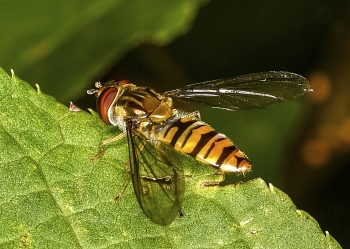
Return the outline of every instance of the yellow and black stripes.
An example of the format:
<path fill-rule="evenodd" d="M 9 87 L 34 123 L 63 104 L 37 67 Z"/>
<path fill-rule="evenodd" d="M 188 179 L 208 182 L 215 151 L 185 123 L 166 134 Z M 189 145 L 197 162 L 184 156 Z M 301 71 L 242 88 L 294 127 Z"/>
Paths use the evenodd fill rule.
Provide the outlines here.
<path fill-rule="evenodd" d="M 143 111 L 143 112 L 148 113 L 152 112 L 160 103 L 159 99 L 157 98 L 156 94 L 147 88 L 137 88 L 139 89 L 134 89 L 128 90 L 121 95 L 118 100 L 117 103 L 118 106 L 122 106 L 126 108 Z"/>
<path fill-rule="evenodd" d="M 245 172 L 251 169 L 250 163 L 246 156 L 224 135 L 215 131 L 212 127 L 201 121 L 184 118 L 170 120 L 158 134 L 158 139 L 171 144 L 176 149 L 193 157 L 202 162 L 218 168 L 223 171 L 232 172 Z"/>
<path fill-rule="evenodd" d="M 104 121 L 108 124 L 114 124 L 125 130 L 125 119 L 134 118 L 138 120 L 140 129 L 139 132 L 144 133 L 146 137 L 151 136 L 158 140 L 169 144 L 179 151 L 185 153 L 202 162 L 227 172 L 245 172 L 250 171 L 251 167 L 250 163 L 246 156 L 224 135 L 216 131 L 211 127 L 202 121 L 186 117 L 186 114 L 179 118 L 174 118 L 172 105 L 167 102 L 163 102 L 156 92 L 146 87 L 137 87 L 131 84 L 123 84 L 116 87 L 107 88 L 100 93 L 99 112 Z M 109 108 L 114 105 L 117 107 L 113 109 Z M 120 117 L 115 121 L 113 117 Z"/>

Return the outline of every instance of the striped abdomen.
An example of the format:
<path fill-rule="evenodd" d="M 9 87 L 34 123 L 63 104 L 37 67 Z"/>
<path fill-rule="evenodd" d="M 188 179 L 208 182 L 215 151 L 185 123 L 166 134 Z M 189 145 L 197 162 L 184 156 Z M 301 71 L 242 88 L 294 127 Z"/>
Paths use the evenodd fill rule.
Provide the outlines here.
<path fill-rule="evenodd" d="M 231 172 L 245 172 L 250 171 L 251 167 L 250 163 L 246 156 L 223 134 L 219 133 L 205 123 L 201 121 L 184 118 L 172 120 L 167 123 L 167 124 L 158 134 L 157 139 L 158 139 L 171 144 L 175 149 L 191 156 L 202 162 L 218 168 L 222 171 Z"/>

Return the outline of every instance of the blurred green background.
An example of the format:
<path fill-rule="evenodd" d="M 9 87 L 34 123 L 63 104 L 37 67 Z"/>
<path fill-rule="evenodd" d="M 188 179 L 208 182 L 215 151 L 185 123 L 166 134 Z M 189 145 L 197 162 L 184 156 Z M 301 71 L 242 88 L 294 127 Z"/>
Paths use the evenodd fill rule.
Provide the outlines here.
<path fill-rule="evenodd" d="M 246 74 L 260 71 L 277 70 L 289 71 L 308 77 L 315 92 L 297 101 L 283 104 L 268 109 L 239 112 L 229 112 L 196 105 L 201 112 L 202 119 L 229 137 L 246 153 L 253 163 L 253 172 L 243 177 L 231 176 L 229 181 L 245 180 L 260 177 L 286 192 L 293 200 L 299 209 L 305 210 L 318 220 L 323 230 L 328 230 L 344 248 L 350 247 L 348 239 L 350 216 L 348 212 L 350 204 L 350 125 L 349 80 L 350 56 L 349 1 L 311 0 L 299 1 L 229 1 L 219 0 L 213 1 L 193 0 L 171 1 L 150 0 L 106 1 L 62 1 L 58 2 L 20 1 L 0 1 L 0 66 L 8 72 L 13 68 L 17 76 L 32 84 L 38 83 L 44 92 L 53 96 L 68 106 L 70 100 L 83 109 L 95 106 L 95 98 L 86 95 L 86 89 L 93 88 L 95 80 L 103 82 L 113 79 L 129 79 L 137 85 L 147 85 L 161 92 L 197 82 Z"/>

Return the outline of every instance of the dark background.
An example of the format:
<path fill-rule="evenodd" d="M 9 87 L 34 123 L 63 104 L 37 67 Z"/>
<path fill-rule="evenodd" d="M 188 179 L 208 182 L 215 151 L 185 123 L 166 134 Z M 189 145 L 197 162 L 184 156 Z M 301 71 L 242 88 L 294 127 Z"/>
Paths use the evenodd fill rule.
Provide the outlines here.
<path fill-rule="evenodd" d="M 113 79 L 130 79 L 136 84 L 149 86 L 160 92 L 180 87 L 191 83 L 226 77 L 232 77 L 250 73 L 271 70 L 282 70 L 294 72 L 308 77 L 315 91 L 312 96 L 307 96 L 297 103 L 287 104 L 262 111 L 232 112 L 219 111 L 201 107 L 202 119 L 230 137 L 249 156 L 253 163 L 253 175 L 245 177 L 245 180 L 256 177 L 261 177 L 286 192 L 292 199 L 298 208 L 307 211 L 317 220 L 324 231 L 328 231 L 345 248 L 350 247 L 348 236 L 350 232 L 349 224 L 350 188 L 349 140 L 340 142 L 333 146 L 339 134 L 350 134 L 349 113 L 345 105 L 349 102 L 335 103 L 339 95 L 349 96 L 350 92 L 347 86 L 350 80 L 346 72 L 350 70 L 346 47 L 350 45 L 347 35 L 350 31 L 348 27 L 349 1 L 230 1 L 217 0 L 209 3 L 200 10 L 191 30 L 168 45 L 161 47 L 149 44 L 144 44 L 129 52 L 109 70 L 100 74 L 101 82 Z M 94 106 L 91 97 L 88 105 L 79 100 L 78 104 L 84 106 Z M 335 107 L 339 113 L 334 117 Z"/>

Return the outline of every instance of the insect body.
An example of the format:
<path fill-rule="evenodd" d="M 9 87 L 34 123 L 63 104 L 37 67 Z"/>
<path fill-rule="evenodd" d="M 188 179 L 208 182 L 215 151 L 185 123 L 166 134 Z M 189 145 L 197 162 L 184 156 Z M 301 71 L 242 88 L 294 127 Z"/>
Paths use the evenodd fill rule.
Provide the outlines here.
<path fill-rule="evenodd" d="M 255 108 L 264 108 L 285 101 L 294 99 L 311 90 L 309 84 L 306 79 L 296 74 L 285 72 L 264 72 L 228 79 L 217 80 L 194 84 L 185 87 L 160 94 L 147 87 L 139 87 L 126 80 L 108 82 L 102 86 L 100 82 L 96 84 L 97 89 L 91 89 L 87 93 L 97 95 L 98 112 L 105 123 L 117 126 L 127 135 L 129 150 L 129 159 L 134 190 L 141 208 L 148 217 L 157 224 L 166 225 L 170 224 L 178 214 L 181 207 L 183 194 L 183 180 L 181 162 L 176 151 L 187 154 L 204 163 L 215 167 L 224 172 L 248 172 L 251 168 L 249 160 L 227 137 L 200 120 L 199 112 L 191 113 L 184 112 L 175 108 L 173 100 L 202 103 L 217 108 L 229 110 L 245 110 Z"/>
<path fill-rule="evenodd" d="M 177 150 L 185 153 L 197 159 L 197 160 L 215 167 L 222 171 L 231 172 L 245 172 L 250 171 L 251 167 L 250 163 L 246 156 L 224 135 L 216 131 L 207 124 L 199 120 L 194 120 L 190 118 L 175 118 L 168 121 L 156 135 L 156 138 L 160 141 L 168 143 Z"/>

